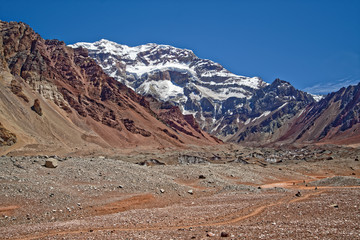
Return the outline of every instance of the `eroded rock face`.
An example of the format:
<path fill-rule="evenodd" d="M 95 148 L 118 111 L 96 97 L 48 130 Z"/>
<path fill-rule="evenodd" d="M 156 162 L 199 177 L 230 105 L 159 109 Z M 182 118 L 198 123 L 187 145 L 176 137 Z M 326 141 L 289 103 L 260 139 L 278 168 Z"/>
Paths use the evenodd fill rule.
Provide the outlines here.
<path fill-rule="evenodd" d="M 12 133 L 8 130 L 0 123 L 0 146 L 10 146 L 16 143 L 17 142 L 17 138 L 15 134 Z"/>
<path fill-rule="evenodd" d="M 29 101 L 28 97 L 23 93 L 21 84 L 17 81 L 16 80 L 12 80 L 11 83 L 11 91 L 16 95 L 21 98 L 26 102 L 28 103 Z"/>
<path fill-rule="evenodd" d="M 146 137 L 150 137 L 151 135 L 151 133 L 141 128 L 135 126 L 134 121 L 129 119 L 124 119 L 122 120 L 124 125 L 127 130 L 133 133 L 142 135 L 142 136 Z"/>
<path fill-rule="evenodd" d="M 141 97 L 130 89 L 106 75 L 98 65 L 89 57 L 86 49 L 78 49 L 74 50 L 67 47 L 62 41 L 54 40 L 44 40 L 27 25 L 22 23 L 11 23 L 1 22 L 2 37 L 4 45 L 4 57 L 12 74 L 20 77 L 36 91 L 40 93 L 45 99 L 51 100 L 67 112 L 70 113 L 74 110 L 82 117 L 90 117 L 96 121 L 118 130 L 122 131 L 121 123 L 126 121 L 111 107 L 107 103 L 115 104 L 122 110 L 134 108 L 130 101 L 140 102 Z M 145 136 L 152 135 L 147 132 L 136 127 L 134 121 L 127 125 L 126 129 L 133 132 L 140 133 Z M 21 85 L 13 81 L 12 88 L 13 92 L 21 97 Z M 32 109 L 41 116 L 42 112 L 39 101 L 35 100 Z"/>

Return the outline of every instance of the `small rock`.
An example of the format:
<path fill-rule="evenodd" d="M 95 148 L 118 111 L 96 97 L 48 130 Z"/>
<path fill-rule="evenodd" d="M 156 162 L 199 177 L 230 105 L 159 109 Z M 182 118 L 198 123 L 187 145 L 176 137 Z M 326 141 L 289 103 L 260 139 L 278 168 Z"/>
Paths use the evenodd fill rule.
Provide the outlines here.
<path fill-rule="evenodd" d="M 58 165 L 58 160 L 53 158 L 48 158 L 50 159 L 47 159 L 45 163 L 45 167 L 50 168 L 56 168 Z"/>
<path fill-rule="evenodd" d="M 300 197 L 301 196 L 301 192 L 299 190 L 295 195 L 296 197 Z"/>
<path fill-rule="evenodd" d="M 330 205 L 330 207 L 338 208 L 339 207 L 338 204 L 334 204 Z"/>
<path fill-rule="evenodd" d="M 124 186 L 120 185 L 116 188 L 122 189 L 123 187 Z"/>
<path fill-rule="evenodd" d="M 188 193 L 192 195 L 193 194 L 193 190 L 188 190 Z"/>
<path fill-rule="evenodd" d="M 214 237 L 216 235 L 214 233 L 210 232 L 208 232 L 207 235 L 209 237 Z"/>
<path fill-rule="evenodd" d="M 160 189 L 160 193 L 164 193 L 166 191 L 164 189 Z"/>
<path fill-rule="evenodd" d="M 205 179 L 207 178 L 203 175 L 199 175 L 199 179 Z"/>
<path fill-rule="evenodd" d="M 229 234 L 225 232 L 221 232 L 221 235 L 219 236 L 224 237 L 229 237 Z"/>

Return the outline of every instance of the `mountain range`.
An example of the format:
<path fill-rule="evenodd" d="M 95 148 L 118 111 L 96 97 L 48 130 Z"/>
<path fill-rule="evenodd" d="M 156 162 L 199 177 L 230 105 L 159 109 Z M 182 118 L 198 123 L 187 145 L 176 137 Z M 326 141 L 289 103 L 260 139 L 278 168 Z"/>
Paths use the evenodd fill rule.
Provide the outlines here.
<path fill-rule="evenodd" d="M 212 61 L 198 58 L 191 50 L 181 49 L 166 45 L 148 44 L 136 47 L 130 47 L 105 40 L 92 43 L 79 43 L 68 46 L 60 40 L 45 40 L 30 27 L 23 23 L 0 21 L 0 141 L 0 153 L 23 154 L 58 153 L 89 154 L 99 151 L 114 151 L 118 149 L 153 149 L 182 148 L 194 145 L 211 145 L 222 144 L 222 141 L 252 145 L 315 144 L 342 144 L 358 146 L 360 142 L 359 126 L 360 112 L 359 108 L 360 84 L 343 88 L 320 99 L 310 94 L 296 89 L 288 82 L 278 79 L 270 84 L 257 77 L 246 77 L 233 74 L 219 64 Z"/>
<path fill-rule="evenodd" d="M 225 141 L 249 144 L 278 144 L 323 142 L 328 141 L 341 142 L 351 136 L 354 142 L 359 142 L 357 126 L 359 113 L 358 106 L 359 100 L 357 95 L 352 93 L 358 91 L 358 86 L 351 86 L 347 89 L 334 93 L 337 97 L 335 101 L 332 97 L 315 96 L 296 89 L 288 82 L 277 79 L 271 84 L 264 82 L 261 78 L 240 76 L 230 72 L 218 63 L 197 57 L 191 50 L 181 49 L 166 45 L 149 44 L 131 47 L 103 39 L 93 43 L 80 42 L 69 46 L 76 48 L 80 47 L 88 49 L 90 55 L 103 69 L 106 73 L 128 86 L 138 93 L 144 95 L 149 95 L 162 102 L 166 102 L 170 105 L 179 106 L 183 114 L 192 114 L 199 123 L 202 129 Z M 351 122 L 350 126 L 346 129 L 338 126 L 344 124 L 348 126 L 350 124 L 337 121 L 337 125 L 328 121 L 335 121 L 334 116 L 338 119 L 343 119 L 342 115 L 348 116 L 346 121 Z M 313 114 L 311 123 L 304 124 L 304 116 Z M 339 105 L 337 101 L 350 102 L 342 98 L 351 98 L 352 102 L 349 106 L 344 103 Z M 313 109 L 318 109 L 316 115 Z"/>

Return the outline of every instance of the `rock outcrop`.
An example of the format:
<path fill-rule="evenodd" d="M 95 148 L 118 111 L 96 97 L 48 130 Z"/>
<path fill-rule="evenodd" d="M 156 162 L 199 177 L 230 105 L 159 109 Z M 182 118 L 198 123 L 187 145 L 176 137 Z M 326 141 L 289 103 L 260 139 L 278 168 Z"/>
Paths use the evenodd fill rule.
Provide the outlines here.
<path fill-rule="evenodd" d="M 42 110 L 41 108 L 39 99 L 35 99 L 34 102 L 33 106 L 30 108 L 40 116 L 42 116 L 43 112 L 42 114 Z"/>
<path fill-rule="evenodd" d="M 16 135 L 12 133 L 8 130 L 0 123 L 0 146 L 10 146 L 16 143 L 17 139 Z"/>

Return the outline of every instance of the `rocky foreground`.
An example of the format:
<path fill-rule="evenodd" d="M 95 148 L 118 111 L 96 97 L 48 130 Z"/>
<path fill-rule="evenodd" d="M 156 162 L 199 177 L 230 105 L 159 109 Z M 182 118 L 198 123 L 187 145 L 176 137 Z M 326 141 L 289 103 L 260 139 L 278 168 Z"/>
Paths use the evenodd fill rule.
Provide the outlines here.
<path fill-rule="evenodd" d="M 230 145 L 213 148 L 196 148 L 180 152 L 173 151 L 134 152 L 109 156 L 78 157 L 72 156 L 0 156 L 0 235 L 2 239 L 205 239 L 209 238 L 250 239 L 360 239 L 360 165 L 359 160 L 360 150 L 356 149 L 327 146 L 281 150 L 244 148 Z"/>

